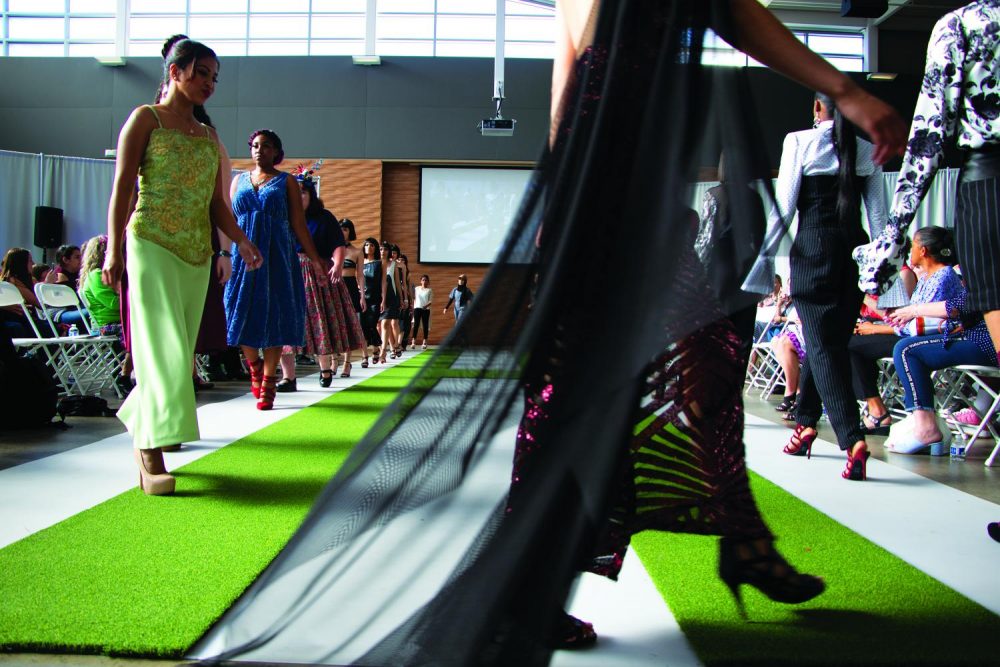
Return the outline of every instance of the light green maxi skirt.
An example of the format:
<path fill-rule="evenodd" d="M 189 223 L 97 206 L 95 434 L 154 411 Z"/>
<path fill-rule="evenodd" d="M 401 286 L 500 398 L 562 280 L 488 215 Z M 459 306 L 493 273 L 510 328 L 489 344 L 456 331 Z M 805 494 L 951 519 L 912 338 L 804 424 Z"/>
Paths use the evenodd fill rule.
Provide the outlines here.
<path fill-rule="evenodd" d="M 201 266 L 191 265 L 157 244 L 129 233 L 126 239 L 131 348 L 137 384 L 122 405 L 117 415 L 132 436 L 134 447 L 142 449 L 155 448 L 194 441 L 200 439 L 192 374 L 194 351 L 205 301 L 211 265 L 209 259 Z"/>

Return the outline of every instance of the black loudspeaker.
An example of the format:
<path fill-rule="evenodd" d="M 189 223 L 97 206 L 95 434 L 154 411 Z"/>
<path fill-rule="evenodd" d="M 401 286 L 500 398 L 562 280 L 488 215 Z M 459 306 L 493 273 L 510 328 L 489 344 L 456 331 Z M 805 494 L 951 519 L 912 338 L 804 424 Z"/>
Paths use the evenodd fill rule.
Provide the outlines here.
<path fill-rule="evenodd" d="M 888 0 L 842 0 L 841 16 L 846 17 L 871 18 L 879 18 L 888 11 Z"/>
<path fill-rule="evenodd" d="M 63 236 L 63 209 L 46 206 L 36 206 L 35 211 L 34 244 L 41 248 L 56 248 L 62 244 Z"/>

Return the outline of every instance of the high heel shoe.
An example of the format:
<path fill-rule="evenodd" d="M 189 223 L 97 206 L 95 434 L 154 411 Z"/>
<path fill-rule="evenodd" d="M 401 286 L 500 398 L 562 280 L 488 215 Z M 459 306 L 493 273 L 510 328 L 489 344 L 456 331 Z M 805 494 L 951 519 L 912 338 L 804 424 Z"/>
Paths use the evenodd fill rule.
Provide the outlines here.
<path fill-rule="evenodd" d="M 861 453 L 854 455 L 848 450 L 848 462 L 842 474 L 842 478 L 854 481 L 866 481 L 866 465 L 867 461 L 870 456 L 870 451 L 866 449 Z"/>
<path fill-rule="evenodd" d="M 289 378 L 285 377 L 276 385 L 276 392 L 281 393 L 297 392 L 297 378 Z"/>
<path fill-rule="evenodd" d="M 791 604 L 798 604 L 814 598 L 825 590 L 825 583 L 820 577 L 799 573 L 776 551 L 770 538 L 744 539 L 725 537 L 720 540 L 719 576 L 732 593 L 741 617 L 746 620 L 747 616 L 740 590 L 742 584 L 752 585 L 773 601 Z"/>
<path fill-rule="evenodd" d="M 996 542 L 1000 542 L 1000 522 L 992 522 L 987 525 L 987 531 L 989 536 Z"/>
<path fill-rule="evenodd" d="M 862 429 L 865 435 L 877 435 L 884 436 L 889 435 L 892 419 L 891 414 L 887 412 L 880 416 L 872 415 L 866 407 L 862 413 Z"/>
<path fill-rule="evenodd" d="M 343 370 L 340 375 L 341 378 L 348 378 L 351 376 L 352 362 L 346 362 L 344 366 Z"/>
<path fill-rule="evenodd" d="M 368 368 L 369 366 L 369 361 L 368 357 L 364 357 L 361 363 L 361 367 L 364 368 Z"/>
<path fill-rule="evenodd" d="M 789 442 L 783 449 L 783 453 L 794 456 L 801 456 L 805 455 L 807 459 L 811 458 L 811 448 L 818 435 L 816 431 L 809 435 L 803 435 L 803 432 L 807 427 L 803 425 L 797 425 L 791 437 Z"/>
<path fill-rule="evenodd" d="M 247 367 L 250 373 L 250 382 L 251 392 L 254 398 L 259 398 L 260 396 L 261 379 L 263 375 L 263 360 L 259 358 L 253 362 L 247 361 Z"/>
<path fill-rule="evenodd" d="M 261 379 L 260 395 L 257 404 L 257 410 L 272 410 L 276 393 L 277 376 L 271 376 L 263 375 Z"/>
<path fill-rule="evenodd" d="M 795 406 L 796 401 L 794 393 L 786 396 L 783 396 L 782 400 L 775 408 L 776 411 L 781 412 L 789 412 L 793 410 Z"/>
<path fill-rule="evenodd" d="M 553 625 L 551 637 L 551 647 L 557 649 L 573 649 L 589 647 L 595 644 L 597 640 L 597 635 L 591 623 L 583 621 L 561 610 Z"/>
<path fill-rule="evenodd" d="M 386 353 L 384 349 L 378 358 L 378 362 L 384 364 L 386 363 Z"/>
<path fill-rule="evenodd" d="M 321 387 L 326 388 L 330 387 L 334 376 L 332 370 L 321 370 L 320 374 L 319 383 Z"/>
<path fill-rule="evenodd" d="M 157 450 L 146 450 L 134 449 L 134 453 L 137 464 L 139 468 L 139 483 L 140 487 L 146 495 L 169 495 L 174 493 L 176 480 L 173 476 L 166 473 L 150 473 L 146 465 L 142 451 L 157 452 L 149 455 L 153 457 L 159 456 L 161 459 L 160 467 L 162 467 L 162 454 Z"/>

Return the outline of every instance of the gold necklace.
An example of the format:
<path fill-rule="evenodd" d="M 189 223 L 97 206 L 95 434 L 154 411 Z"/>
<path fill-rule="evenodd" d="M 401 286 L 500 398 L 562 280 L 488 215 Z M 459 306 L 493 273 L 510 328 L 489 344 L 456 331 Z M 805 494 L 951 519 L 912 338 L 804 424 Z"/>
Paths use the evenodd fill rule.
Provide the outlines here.
<path fill-rule="evenodd" d="M 255 180 L 253 173 L 251 172 L 250 176 L 250 180 L 252 185 L 255 189 L 259 189 L 262 185 L 271 179 L 273 175 L 260 172 L 260 178 Z"/>

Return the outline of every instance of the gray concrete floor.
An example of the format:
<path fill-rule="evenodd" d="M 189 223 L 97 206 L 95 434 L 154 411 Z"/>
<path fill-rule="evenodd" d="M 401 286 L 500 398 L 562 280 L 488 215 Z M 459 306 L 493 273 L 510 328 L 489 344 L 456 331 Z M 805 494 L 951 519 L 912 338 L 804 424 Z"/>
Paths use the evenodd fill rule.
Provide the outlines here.
<path fill-rule="evenodd" d="M 985 457 L 994 445 L 994 440 L 979 440 L 965 461 L 952 461 L 948 456 L 936 457 L 913 455 L 904 455 L 887 452 L 883 446 L 885 436 L 870 436 L 867 440 L 873 457 L 932 480 L 988 501 L 1000 504 L 1000 465 L 988 469 L 984 464 Z M 775 395 L 766 400 L 758 399 L 758 392 L 754 391 L 745 398 L 745 406 L 748 413 L 773 422 L 787 424 L 789 438 L 794 428 L 794 422 L 782 422 L 780 414 L 773 409 L 780 402 L 781 396 Z M 824 419 L 819 422 L 819 438 L 836 443 L 836 438 L 829 422 Z M 787 437 L 784 441 L 775 443 L 775 450 L 778 454 L 787 442 Z"/>

